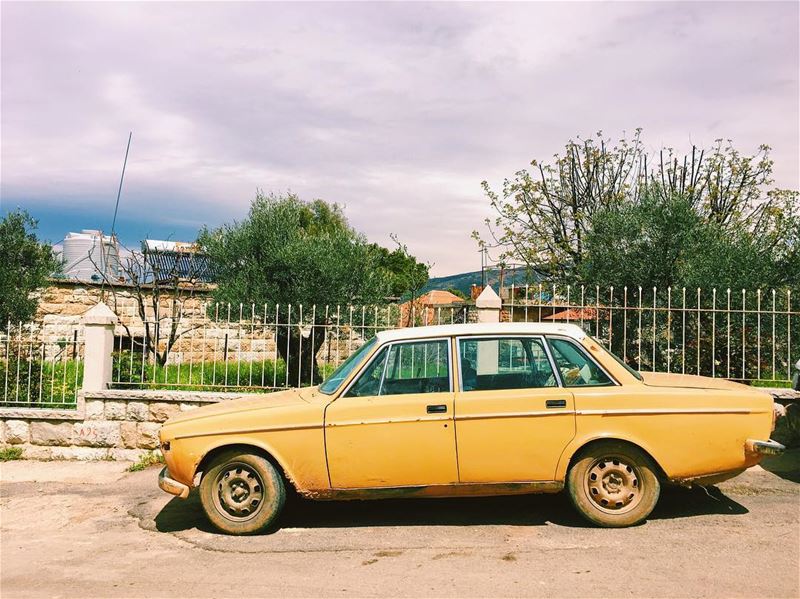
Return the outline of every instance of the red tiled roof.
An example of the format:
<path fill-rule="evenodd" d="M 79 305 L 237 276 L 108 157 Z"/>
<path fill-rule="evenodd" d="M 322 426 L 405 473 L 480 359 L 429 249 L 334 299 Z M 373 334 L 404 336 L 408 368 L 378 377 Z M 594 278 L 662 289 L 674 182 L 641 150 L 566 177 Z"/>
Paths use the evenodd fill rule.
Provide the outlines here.
<path fill-rule="evenodd" d="M 436 305 L 458 303 L 463 303 L 464 300 L 460 297 L 448 291 L 442 290 L 432 290 L 418 298 L 417 302 L 424 305 Z"/>
<path fill-rule="evenodd" d="M 596 318 L 597 312 L 595 308 L 573 308 L 564 310 L 543 318 L 543 320 L 564 321 L 571 321 L 592 320 Z"/>

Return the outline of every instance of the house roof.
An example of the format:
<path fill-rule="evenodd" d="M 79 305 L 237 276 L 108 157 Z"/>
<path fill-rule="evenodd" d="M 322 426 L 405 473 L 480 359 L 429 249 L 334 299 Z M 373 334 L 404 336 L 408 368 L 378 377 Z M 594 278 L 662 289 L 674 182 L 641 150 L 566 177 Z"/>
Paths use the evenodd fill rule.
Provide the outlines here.
<path fill-rule="evenodd" d="M 597 317 L 597 310 L 594 308 L 570 308 L 543 318 L 543 320 L 560 321 L 570 321 L 593 320 Z"/>
<path fill-rule="evenodd" d="M 432 290 L 418 297 L 418 302 L 427 305 L 437 305 L 459 303 L 463 303 L 464 299 L 446 290 Z"/>

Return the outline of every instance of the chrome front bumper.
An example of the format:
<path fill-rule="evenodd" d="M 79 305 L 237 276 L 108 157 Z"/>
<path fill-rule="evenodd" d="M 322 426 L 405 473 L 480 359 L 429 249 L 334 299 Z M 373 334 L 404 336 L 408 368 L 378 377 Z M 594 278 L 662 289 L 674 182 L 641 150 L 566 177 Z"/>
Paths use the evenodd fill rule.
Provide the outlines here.
<path fill-rule="evenodd" d="M 160 488 L 167 493 L 180 497 L 182 499 L 186 499 L 188 496 L 190 491 L 190 487 L 169 477 L 169 471 L 165 466 L 159 474 L 158 483 Z"/>
<path fill-rule="evenodd" d="M 746 448 L 748 452 L 765 455 L 781 455 L 785 450 L 785 446 L 775 441 L 771 440 L 765 441 L 749 439 L 746 442 Z"/>

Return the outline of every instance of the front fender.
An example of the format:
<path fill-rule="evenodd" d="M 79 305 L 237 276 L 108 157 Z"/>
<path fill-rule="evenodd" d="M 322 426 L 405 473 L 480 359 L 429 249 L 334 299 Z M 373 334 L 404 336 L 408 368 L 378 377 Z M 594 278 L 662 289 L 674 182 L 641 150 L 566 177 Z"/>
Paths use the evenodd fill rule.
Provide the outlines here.
<path fill-rule="evenodd" d="M 170 473 L 180 482 L 192 486 L 201 466 L 211 453 L 227 447 L 250 447 L 265 454 L 279 466 L 288 480 L 301 492 L 327 490 L 329 486 L 325 456 L 323 431 L 321 426 L 316 426 L 277 431 L 265 431 L 235 434 L 229 432 L 202 436 L 183 436 L 172 441 L 172 446 L 165 456 Z"/>

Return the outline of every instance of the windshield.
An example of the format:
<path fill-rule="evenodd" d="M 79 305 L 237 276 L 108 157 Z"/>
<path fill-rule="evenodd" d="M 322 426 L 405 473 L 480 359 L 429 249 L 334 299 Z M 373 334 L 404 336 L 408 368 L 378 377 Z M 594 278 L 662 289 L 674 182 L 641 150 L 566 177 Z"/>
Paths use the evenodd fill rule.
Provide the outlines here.
<path fill-rule="evenodd" d="M 594 337 L 589 337 L 594 341 L 608 354 L 617 362 L 621 365 L 632 375 L 640 381 L 644 381 L 642 375 L 636 370 L 631 367 L 626 363 L 618 356 L 614 353 L 609 350 L 599 341 Z"/>
<path fill-rule="evenodd" d="M 370 352 L 377 342 L 377 338 L 374 337 L 359 348 L 346 359 L 320 386 L 319 389 L 322 393 L 330 395 L 336 392 L 342 383 L 360 362 L 362 357 Z"/>

